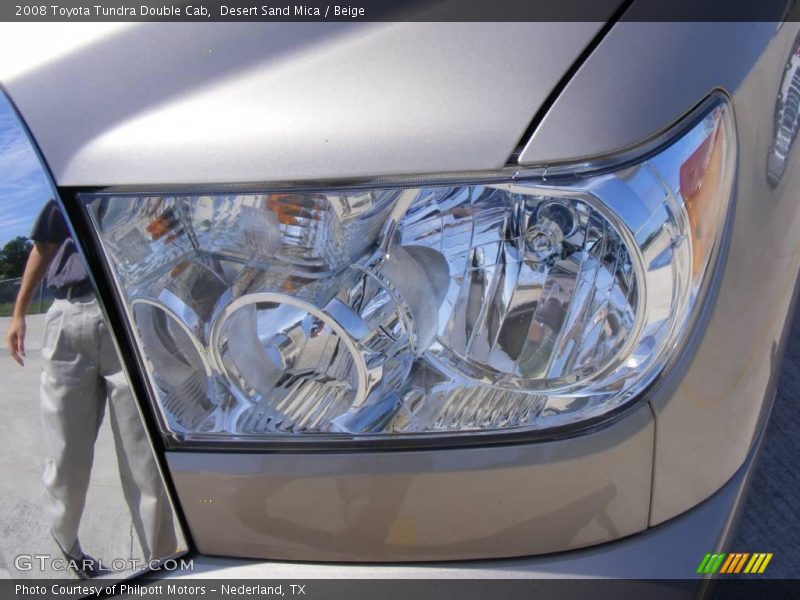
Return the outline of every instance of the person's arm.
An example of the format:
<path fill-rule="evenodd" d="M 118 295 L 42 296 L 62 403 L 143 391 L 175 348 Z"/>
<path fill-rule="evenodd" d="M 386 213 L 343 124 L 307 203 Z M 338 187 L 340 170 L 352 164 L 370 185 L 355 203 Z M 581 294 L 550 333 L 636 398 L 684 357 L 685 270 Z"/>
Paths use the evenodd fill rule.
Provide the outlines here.
<path fill-rule="evenodd" d="M 24 366 L 26 325 L 25 318 L 36 290 L 42 282 L 53 259 L 59 248 L 58 244 L 37 243 L 36 242 L 31 250 L 27 260 L 19 292 L 17 296 L 13 312 L 11 324 L 6 336 L 6 343 L 12 358 L 19 364 Z"/>

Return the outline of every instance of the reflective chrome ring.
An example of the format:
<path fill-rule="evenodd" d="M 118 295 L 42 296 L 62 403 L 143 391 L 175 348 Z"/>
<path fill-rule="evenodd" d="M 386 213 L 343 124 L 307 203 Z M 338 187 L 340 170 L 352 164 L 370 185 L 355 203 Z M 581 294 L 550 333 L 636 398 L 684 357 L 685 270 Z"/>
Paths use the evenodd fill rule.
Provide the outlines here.
<path fill-rule="evenodd" d="M 136 298 L 131 301 L 131 312 L 135 311 L 136 306 L 141 305 L 146 305 L 154 309 L 162 312 L 174 321 L 188 337 L 197 352 L 206 372 L 207 376 L 211 377 L 213 372 L 209 359 L 211 358 L 205 348 L 192 330 L 177 313 L 160 302 L 144 298 Z"/>
<path fill-rule="evenodd" d="M 234 312 L 250 304 L 267 303 L 294 306 L 316 317 L 331 327 L 345 345 L 351 355 L 356 373 L 358 383 L 352 406 L 357 407 L 363 404 L 370 391 L 370 383 L 369 370 L 362 351 L 357 341 L 362 338 L 368 328 L 361 318 L 341 302 L 334 314 L 304 301 L 283 294 L 262 292 L 250 294 L 240 297 L 227 304 L 216 317 L 212 325 L 209 340 L 209 355 L 216 370 L 220 373 L 228 373 L 220 354 L 219 343 L 220 332 L 225 322 Z"/>

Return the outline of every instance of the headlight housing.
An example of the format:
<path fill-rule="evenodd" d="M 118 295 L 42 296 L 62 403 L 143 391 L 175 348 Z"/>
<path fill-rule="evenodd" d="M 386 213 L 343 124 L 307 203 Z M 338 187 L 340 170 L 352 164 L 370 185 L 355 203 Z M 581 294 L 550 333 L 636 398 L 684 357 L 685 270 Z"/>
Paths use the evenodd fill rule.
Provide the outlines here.
<path fill-rule="evenodd" d="M 735 169 L 735 136 L 729 104 L 717 93 L 667 134 L 623 156 L 580 164 L 456 176 L 401 178 L 348 184 L 265 186 L 219 192 L 141 193 L 117 189 L 81 195 L 133 328 L 164 431 L 180 441 L 338 440 L 479 435 L 489 433 L 571 429 L 597 422 L 637 399 L 664 369 L 687 336 L 719 247 L 728 212 Z"/>

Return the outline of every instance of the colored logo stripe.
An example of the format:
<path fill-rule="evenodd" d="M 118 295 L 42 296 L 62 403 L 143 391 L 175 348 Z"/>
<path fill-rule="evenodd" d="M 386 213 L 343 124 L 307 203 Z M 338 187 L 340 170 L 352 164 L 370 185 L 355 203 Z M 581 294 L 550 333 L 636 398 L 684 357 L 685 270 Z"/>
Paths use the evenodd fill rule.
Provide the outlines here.
<path fill-rule="evenodd" d="M 720 573 L 727 573 L 727 574 L 740 572 L 749 556 L 749 553 L 731 553 L 721 568 Z"/>
<path fill-rule="evenodd" d="M 746 561 L 750 555 L 749 553 L 745 553 L 741 555 L 741 558 L 735 568 L 734 573 L 740 573 L 745 564 Z"/>
<path fill-rule="evenodd" d="M 744 572 L 750 574 L 759 574 L 764 572 L 767 566 L 773 557 L 773 553 L 729 553 L 731 554 L 721 553 L 717 554 L 708 553 L 704 557 L 697 569 L 696 573 L 709 574 L 714 574 L 718 572 L 722 574 L 731 574 Z"/>
<path fill-rule="evenodd" d="M 726 556 L 725 552 L 720 554 L 706 554 L 703 560 L 698 568 L 697 573 L 702 573 L 711 574 L 716 573 Z"/>
<path fill-rule="evenodd" d="M 721 568 L 720 573 L 726 573 L 730 572 L 731 565 L 736 563 L 740 558 L 738 554 L 732 553 L 727 555 L 728 556 Z"/>
<path fill-rule="evenodd" d="M 710 560 L 711 554 L 707 553 L 703 559 L 698 567 L 696 572 L 699 573 L 704 573 L 706 572 L 706 568 Z"/>
<path fill-rule="evenodd" d="M 751 559 L 744 571 L 746 573 L 763 573 L 771 559 L 773 555 L 772 553 L 756 553 L 758 554 L 753 554 Z"/>

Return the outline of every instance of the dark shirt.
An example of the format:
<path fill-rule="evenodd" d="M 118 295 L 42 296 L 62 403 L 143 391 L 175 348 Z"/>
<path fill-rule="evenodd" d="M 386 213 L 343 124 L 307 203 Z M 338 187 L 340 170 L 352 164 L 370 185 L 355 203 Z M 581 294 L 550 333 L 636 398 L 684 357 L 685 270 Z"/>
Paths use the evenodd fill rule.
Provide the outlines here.
<path fill-rule="evenodd" d="M 43 208 L 36 220 L 30 237 L 35 243 L 58 244 L 60 247 L 48 270 L 47 279 L 48 287 L 58 290 L 67 288 L 88 281 L 88 275 L 82 259 L 78 253 L 74 242 L 69 233 L 63 214 L 55 201 L 51 199 Z"/>

